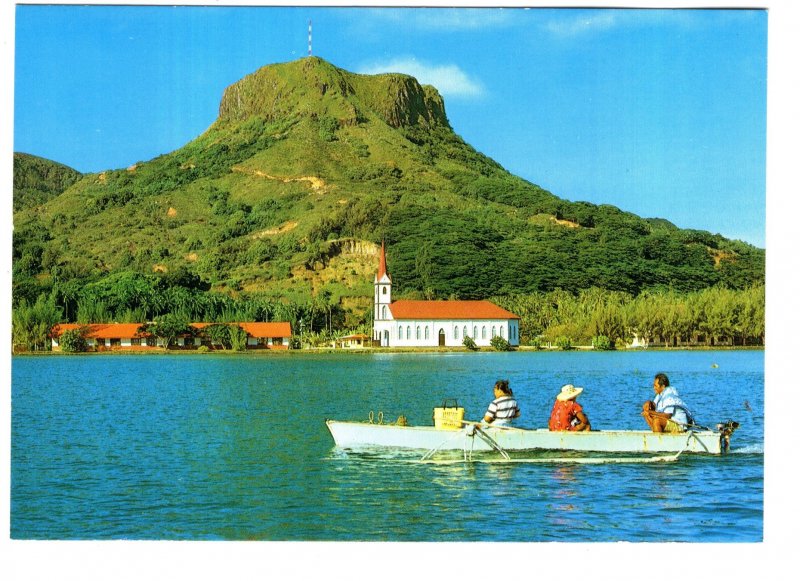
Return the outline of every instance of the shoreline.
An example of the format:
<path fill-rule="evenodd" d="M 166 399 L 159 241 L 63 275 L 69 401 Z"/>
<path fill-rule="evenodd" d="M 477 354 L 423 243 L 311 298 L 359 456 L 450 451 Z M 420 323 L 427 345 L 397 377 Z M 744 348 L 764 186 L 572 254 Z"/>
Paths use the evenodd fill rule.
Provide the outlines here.
<path fill-rule="evenodd" d="M 282 355 L 339 354 L 348 355 L 396 354 L 467 353 L 492 353 L 537 352 L 541 353 L 568 352 L 585 353 L 589 352 L 608 353 L 688 351 L 765 351 L 765 346 L 693 346 L 636 348 L 609 350 L 596 350 L 589 346 L 579 346 L 566 351 L 556 347 L 550 348 L 539 348 L 528 346 L 521 346 L 508 351 L 499 351 L 491 348 L 472 350 L 461 347 L 383 347 L 335 348 L 328 347 L 280 350 L 265 349 L 236 351 L 230 350 L 212 350 L 206 351 L 154 348 L 150 350 L 128 350 L 124 349 L 70 353 L 59 351 L 28 351 L 12 353 L 12 357 L 17 356 L 160 356 L 183 355 L 193 356 L 220 355 L 232 356 L 239 355 L 275 356 Z"/>

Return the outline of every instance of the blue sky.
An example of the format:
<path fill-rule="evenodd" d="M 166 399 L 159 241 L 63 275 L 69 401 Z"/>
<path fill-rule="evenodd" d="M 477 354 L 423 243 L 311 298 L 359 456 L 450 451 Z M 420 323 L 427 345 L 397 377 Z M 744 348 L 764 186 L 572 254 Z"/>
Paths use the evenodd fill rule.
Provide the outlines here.
<path fill-rule="evenodd" d="M 470 144 L 516 174 L 567 199 L 611 204 L 645 217 L 664 217 L 680 227 L 703 229 L 765 247 L 766 195 L 767 12 L 763 10 L 453 9 L 410 8 L 89 6 L 17 5 L 15 33 L 14 149 L 52 159 L 86 172 L 129 166 L 175 149 L 203 132 L 214 121 L 224 87 L 262 66 L 306 56 L 308 19 L 313 19 L 313 53 L 353 73 L 404 72 L 440 89 L 452 127 Z"/>

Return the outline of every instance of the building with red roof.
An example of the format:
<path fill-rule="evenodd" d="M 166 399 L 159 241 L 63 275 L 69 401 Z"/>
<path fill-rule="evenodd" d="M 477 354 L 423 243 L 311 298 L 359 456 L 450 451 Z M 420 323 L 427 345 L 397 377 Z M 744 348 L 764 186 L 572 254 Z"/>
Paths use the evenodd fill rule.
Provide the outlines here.
<path fill-rule="evenodd" d="M 140 331 L 142 323 L 103 323 L 101 324 L 57 324 L 50 332 L 52 349 L 56 351 L 61 351 L 60 338 L 64 332 L 81 328 L 88 348 L 95 351 L 118 350 L 145 351 L 164 347 L 162 341 L 152 334 Z M 288 349 L 292 335 L 290 322 L 244 322 L 228 324 L 238 326 L 247 333 L 247 349 Z M 213 348 L 209 338 L 202 330 L 216 323 L 190 323 L 192 332 L 177 338 L 175 347 L 181 349 L 193 349 L 204 345 Z"/>
<path fill-rule="evenodd" d="M 514 346 L 519 346 L 519 327 L 520 317 L 486 300 L 400 300 L 392 302 L 391 297 L 392 280 L 387 269 L 385 245 L 381 245 L 378 272 L 375 277 L 373 342 L 382 346 L 409 347 L 461 346 L 465 337 L 471 337 L 478 346 L 489 346 L 493 336 L 501 337 Z"/>

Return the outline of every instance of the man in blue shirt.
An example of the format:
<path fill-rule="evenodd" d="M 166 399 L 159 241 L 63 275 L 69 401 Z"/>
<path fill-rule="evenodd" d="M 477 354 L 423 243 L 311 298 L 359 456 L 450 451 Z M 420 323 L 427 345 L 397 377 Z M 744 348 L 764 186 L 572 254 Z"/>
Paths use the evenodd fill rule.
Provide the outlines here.
<path fill-rule="evenodd" d="M 682 432 L 694 422 L 690 412 L 674 387 L 670 387 L 669 380 L 666 374 L 660 373 L 654 377 L 653 388 L 656 394 L 652 401 L 645 402 L 642 414 L 653 432 Z"/>

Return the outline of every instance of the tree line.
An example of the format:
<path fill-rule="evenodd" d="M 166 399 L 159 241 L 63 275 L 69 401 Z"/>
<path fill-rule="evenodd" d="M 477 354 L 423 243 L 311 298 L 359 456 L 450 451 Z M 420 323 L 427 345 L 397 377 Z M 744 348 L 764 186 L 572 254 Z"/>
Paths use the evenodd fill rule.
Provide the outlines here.
<path fill-rule="evenodd" d="M 492 297 L 492 301 L 520 316 L 520 336 L 522 345 L 540 345 L 546 343 L 563 347 L 594 344 L 596 348 L 614 348 L 618 345 L 631 344 L 636 338 L 642 346 L 656 344 L 676 347 L 699 344 L 710 346 L 725 345 L 763 345 L 765 341 L 765 285 L 755 285 L 743 290 L 734 290 L 719 286 L 688 293 L 680 293 L 670 290 L 657 292 L 646 291 L 636 296 L 621 292 L 591 288 L 574 294 L 561 290 L 544 293 Z"/>
<path fill-rule="evenodd" d="M 242 293 L 235 297 L 211 291 L 197 277 L 186 272 L 173 274 L 168 277 L 127 272 L 112 275 L 90 284 L 80 285 L 75 281 L 54 284 L 49 293 L 41 293 L 33 302 L 22 296 L 12 307 L 12 341 L 15 351 L 49 351 L 49 332 L 56 323 L 151 322 L 168 328 L 182 322 L 206 322 L 215 323 L 288 321 L 299 343 L 301 335 L 304 344 L 323 345 L 340 336 L 355 332 L 372 334 L 372 308 L 366 302 L 362 312 L 347 312 L 337 297 L 326 289 L 312 296 L 295 300 L 280 299 L 257 293 Z M 755 285 L 741 290 L 717 286 L 685 294 L 672 290 L 643 292 L 635 296 L 624 292 L 592 288 L 573 293 L 559 289 L 547 292 L 494 296 L 489 299 L 520 317 L 521 345 L 554 345 L 565 347 L 594 344 L 596 348 L 610 348 L 631 343 L 636 338 L 641 345 L 663 344 L 675 347 L 697 344 L 714 345 L 763 345 L 765 340 L 765 285 Z"/>

